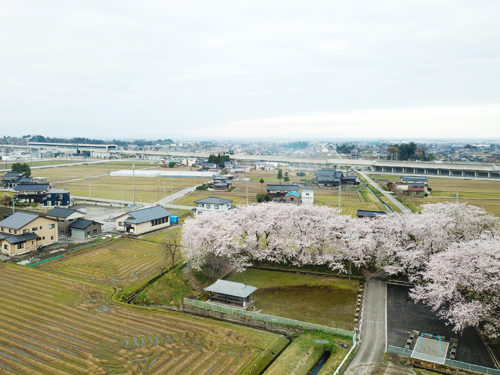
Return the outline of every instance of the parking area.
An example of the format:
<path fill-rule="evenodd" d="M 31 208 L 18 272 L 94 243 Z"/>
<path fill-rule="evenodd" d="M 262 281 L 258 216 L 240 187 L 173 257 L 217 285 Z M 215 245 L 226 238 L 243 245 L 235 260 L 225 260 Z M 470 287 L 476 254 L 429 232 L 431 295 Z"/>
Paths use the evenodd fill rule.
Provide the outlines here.
<path fill-rule="evenodd" d="M 415 304 L 409 296 L 409 287 L 397 285 L 387 284 L 387 340 L 389 345 L 401 347 L 405 347 L 408 337 L 413 330 L 434 335 L 445 336 L 445 341 L 449 342 L 450 338 L 458 338 L 458 346 L 456 360 L 475 364 L 488 367 L 494 367 L 493 362 L 481 338 L 476 330 L 472 328 L 466 328 L 462 334 L 457 334 L 453 332 L 450 326 L 446 326 L 445 322 L 438 318 L 436 314 L 428 307 L 420 303 Z"/>
<path fill-rule="evenodd" d="M 121 213 L 126 212 L 127 208 L 93 205 L 80 204 L 70 207 L 76 209 L 81 209 L 85 210 L 85 219 L 92 220 L 99 222 L 103 224 L 102 231 L 103 233 L 113 231 L 115 230 L 115 222 L 111 219 L 113 218 Z"/>

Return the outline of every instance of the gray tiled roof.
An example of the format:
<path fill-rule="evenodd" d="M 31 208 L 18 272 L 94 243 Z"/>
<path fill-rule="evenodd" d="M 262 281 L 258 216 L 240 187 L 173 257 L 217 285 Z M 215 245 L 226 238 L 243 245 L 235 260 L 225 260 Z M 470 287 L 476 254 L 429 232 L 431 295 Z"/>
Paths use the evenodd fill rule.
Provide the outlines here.
<path fill-rule="evenodd" d="M 20 184 L 15 186 L 14 189 L 17 191 L 43 191 L 48 190 L 49 186 L 49 184 L 37 184 L 33 183 L 35 184 Z"/>
<path fill-rule="evenodd" d="M 196 200 L 195 203 L 208 204 L 223 204 L 232 203 L 233 201 L 228 199 L 216 197 L 209 196 L 211 197 L 206 197 L 199 200 Z"/>
<path fill-rule="evenodd" d="M 23 176 L 24 176 L 24 174 L 19 172 L 8 172 L 2 176 L 2 179 L 5 180 L 17 179 Z"/>
<path fill-rule="evenodd" d="M 124 222 L 128 223 L 137 224 L 169 216 L 172 214 L 167 210 L 160 206 L 155 206 L 128 212 L 129 217 Z"/>
<path fill-rule="evenodd" d="M 34 220 L 39 217 L 39 215 L 25 212 L 17 212 L 0 221 L 0 227 L 5 227 L 15 229 L 20 229 Z"/>
<path fill-rule="evenodd" d="M 62 208 L 57 207 L 50 210 L 46 213 L 46 216 L 56 217 L 61 218 L 65 218 L 76 212 L 74 209 Z"/>
<path fill-rule="evenodd" d="M 222 294 L 244 298 L 248 297 L 250 295 L 258 289 L 255 287 L 251 286 L 241 283 L 224 280 L 219 279 L 216 282 L 204 289 L 206 291 Z"/>
<path fill-rule="evenodd" d="M 86 228 L 94 223 L 101 225 L 103 225 L 102 224 L 95 222 L 91 220 L 83 219 L 78 219 L 70 225 L 70 228 L 79 229 L 86 229 Z"/>
<path fill-rule="evenodd" d="M 8 243 L 13 244 L 21 243 L 26 241 L 35 239 L 39 240 L 40 238 L 37 234 L 33 233 L 30 233 L 32 232 L 20 235 L 11 235 L 5 238 L 5 239 Z"/>
<path fill-rule="evenodd" d="M 361 210 L 357 210 L 357 216 L 370 217 L 374 217 L 378 216 L 387 215 L 387 213 L 383 211 L 362 210 Z"/>
<path fill-rule="evenodd" d="M 269 184 L 265 186 L 268 191 L 297 191 L 299 190 L 299 186 L 297 185 L 281 185 L 273 184 Z"/>

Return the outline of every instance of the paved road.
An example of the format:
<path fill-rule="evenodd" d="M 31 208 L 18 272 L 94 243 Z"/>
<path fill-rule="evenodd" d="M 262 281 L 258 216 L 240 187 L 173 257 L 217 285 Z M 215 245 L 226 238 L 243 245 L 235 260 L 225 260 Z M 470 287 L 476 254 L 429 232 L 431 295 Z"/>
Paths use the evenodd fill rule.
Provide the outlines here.
<path fill-rule="evenodd" d="M 93 164 L 97 164 L 113 162 L 128 160 L 126 159 L 102 159 L 104 160 L 92 161 L 86 161 L 71 163 L 55 164 L 51 164 L 34 166 L 30 167 L 31 170 L 36 169 L 56 168 L 57 167 L 66 167 L 82 165 Z M 0 172 L 7 172 L 11 171 L 11 167 L 6 169 L 0 169 Z M 24 160 L 19 160 L 21 161 L 17 161 L 18 162 L 25 163 L 29 164 L 31 162 Z"/>
<path fill-rule="evenodd" d="M 373 187 L 377 190 L 384 195 L 384 197 L 400 210 L 402 212 L 411 212 L 411 210 L 406 207 L 402 204 L 388 192 L 383 189 L 372 179 L 365 173 L 361 171 L 357 170 L 356 171 L 356 172 L 366 179 L 367 182 Z"/>
<path fill-rule="evenodd" d="M 378 368 L 382 361 L 386 346 L 386 285 L 383 279 L 383 273 L 375 275 L 367 281 L 366 288 L 360 336 L 360 346 L 354 358 L 348 367 L 345 373 L 347 375 L 367 375 L 377 373 Z"/>

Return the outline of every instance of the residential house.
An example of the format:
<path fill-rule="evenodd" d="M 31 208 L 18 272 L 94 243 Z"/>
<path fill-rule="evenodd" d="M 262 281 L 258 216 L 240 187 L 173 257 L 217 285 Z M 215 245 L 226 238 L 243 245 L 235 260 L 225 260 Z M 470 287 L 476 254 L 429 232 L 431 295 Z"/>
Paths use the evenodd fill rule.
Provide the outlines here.
<path fill-rule="evenodd" d="M 320 186 L 328 187 L 339 186 L 342 181 L 343 173 L 335 169 L 323 168 L 325 169 L 318 169 L 316 172 L 316 183 Z"/>
<path fill-rule="evenodd" d="M 71 237 L 82 239 L 86 239 L 94 237 L 102 233 L 102 223 L 99 223 L 92 220 L 81 219 L 77 219 L 77 220 L 70 224 L 69 229 Z"/>
<path fill-rule="evenodd" d="M 209 188 L 215 190 L 226 190 L 231 188 L 232 186 L 232 182 L 233 176 L 229 176 L 225 175 L 227 176 L 217 176 L 213 177 L 212 181 L 209 182 L 208 185 Z"/>
<path fill-rule="evenodd" d="M 58 227 L 59 233 L 69 235 L 70 231 L 69 227 L 75 221 L 84 217 L 83 213 L 74 209 L 56 207 L 50 210 L 46 213 L 46 217 L 50 218 L 54 220 L 58 221 Z"/>
<path fill-rule="evenodd" d="M 251 296 L 257 289 L 256 287 L 236 282 L 219 279 L 214 283 L 207 287 L 205 291 L 209 292 L 211 302 L 221 303 L 231 305 L 235 305 L 239 307 L 246 308 L 252 304 Z"/>
<path fill-rule="evenodd" d="M 57 221 L 37 214 L 24 212 L 16 212 L 3 219 L 0 223 L 0 244 L 2 254 L 12 256 L 32 251 L 36 251 L 39 247 L 48 245 L 57 242 Z"/>
<path fill-rule="evenodd" d="M 302 204 L 314 204 L 314 191 L 312 190 L 302 190 L 301 195 Z"/>
<path fill-rule="evenodd" d="M 1 180 L 1 184 L 3 187 L 12 188 L 16 184 L 18 180 L 25 176 L 23 173 L 15 172 L 8 172 L 2 176 Z"/>
<path fill-rule="evenodd" d="M 71 202 L 70 193 L 69 191 L 62 189 L 50 189 L 49 191 L 48 189 L 44 202 L 44 206 L 60 207 L 61 206 L 69 206 Z"/>
<path fill-rule="evenodd" d="M 139 235 L 145 233 L 155 230 L 170 226 L 170 219 L 171 213 L 160 205 L 150 207 L 132 211 L 119 216 L 116 219 L 116 230 L 135 235 Z"/>
<path fill-rule="evenodd" d="M 272 201 L 281 202 L 285 200 L 285 195 L 290 192 L 297 192 L 298 194 L 299 187 L 298 185 L 294 185 L 290 184 L 288 185 L 274 184 L 267 184 L 266 187 L 267 192 L 271 198 Z"/>
<path fill-rule="evenodd" d="M 200 166 L 202 170 L 209 171 L 214 171 L 218 170 L 217 165 L 216 163 L 208 162 L 202 162 Z"/>
<path fill-rule="evenodd" d="M 25 201 L 31 203 L 43 203 L 46 197 L 47 192 L 50 186 L 48 183 L 31 183 L 27 184 L 17 184 L 13 187 L 16 192 L 16 199 Z"/>
<path fill-rule="evenodd" d="M 195 201 L 196 208 L 193 210 L 196 216 L 205 213 L 223 213 L 235 207 L 232 204 L 232 200 L 216 197 L 209 197 L 203 198 Z"/>
<path fill-rule="evenodd" d="M 301 194 L 297 192 L 293 191 L 285 194 L 284 201 L 286 203 L 300 204 L 301 202 Z"/>
<path fill-rule="evenodd" d="M 341 180 L 343 185 L 359 185 L 360 182 L 356 175 L 343 175 Z"/>

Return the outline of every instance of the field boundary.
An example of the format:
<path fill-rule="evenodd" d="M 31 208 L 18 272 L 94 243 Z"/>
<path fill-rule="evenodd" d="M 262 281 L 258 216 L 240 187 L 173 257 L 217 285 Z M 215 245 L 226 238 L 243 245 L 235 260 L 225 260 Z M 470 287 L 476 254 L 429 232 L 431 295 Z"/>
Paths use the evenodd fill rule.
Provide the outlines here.
<path fill-rule="evenodd" d="M 204 310 L 212 311 L 221 313 L 222 318 L 226 315 L 240 317 L 273 324 L 303 329 L 323 332 L 342 337 L 347 337 L 353 340 L 353 343 L 356 342 L 356 332 L 307 322 L 287 318 L 266 314 L 234 308 L 231 307 L 204 301 L 195 300 L 188 298 L 184 298 L 183 303 L 185 305 L 195 307 Z"/>
<path fill-rule="evenodd" d="M 286 272 L 291 273 L 306 274 L 316 276 L 320 276 L 336 278 L 340 278 L 349 279 L 349 274 L 336 274 L 323 272 L 313 271 L 308 271 L 296 270 L 280 268 L 275 268 L 271 266 L 254 266 L 254 265 L 247 268 L 252 269 L 257 269 L 269 271 Z M 365 277 L 356 275 L 351 275 L 350 279 L 365 281 Z M 222 278 L 225 278 L 230 275 L 227 275 Z"/>

